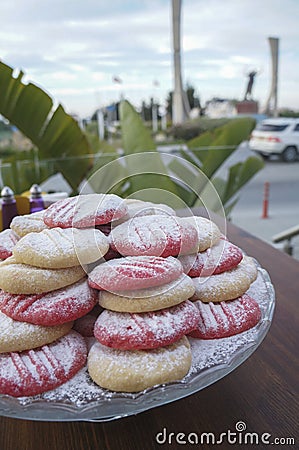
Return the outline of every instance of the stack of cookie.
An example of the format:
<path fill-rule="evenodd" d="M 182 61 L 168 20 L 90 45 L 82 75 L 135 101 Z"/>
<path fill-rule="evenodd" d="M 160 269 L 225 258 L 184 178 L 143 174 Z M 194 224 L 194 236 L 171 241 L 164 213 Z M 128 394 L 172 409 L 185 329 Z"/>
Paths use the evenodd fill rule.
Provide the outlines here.
<path fill-rule="evenodd" d="M 251 257 L 245 256 L 241 250 L 219 234 L 213 245 L 205 249 L 201 248 L 197 254 L 193 255 L 179 256 L 185 273 L 192 277 L 195 289 L 195 293 L 191 299 L 199 310 L 201 318 L 197 329 L 190 334 L 193 337 L 204 339 L 212 339 L 228 337 L 250 329 L 258 323 L 261 317 L 261 312 L 257 302 L 246 293 L 250 286 L 255 280 L 257 276 L 257 266 Z M 200 231 L 203 218 L 194 217 L 185 219 L 196 222 Z"/>
<path fill-rule="evenodd" d="M 239 333 L 255 325 L 261 317 L 257 303 L 247 296 L 240 297 L 247 291 L 257 274 L 256 268 L 251 258 L 243 257 L 241 250 L 224 239 L 216 225 L 211 221 L 201 217 L 179 218 L 172 215 L 164 216 L 160 214 L 146 215 L 139 211 L 139 217 L 134 217 L 116 226 L 109 235 L 110 248 L 123 257 L 98 265 L 89 275 L 89 285 L 99 290 L 99 304 L 105 309 L 97 320 L 93 332 L 98 342 L 91 349 L 88 359 L 89 372 L 94 381 L 103 387 L 117 391 L 138 391 L 154 385 L 171 381 L 181 378 L 188 372 L 191 358 L 174 353 L 173 342 L 180 343 L 181 334 L 208 339 L 224 337 Z M 184 270 L 186 277 L 176 275 L 170 283 L 154 286 L 159 281 L 160 265 L 175 261 L 181 265 L 180 270 Z M 226 297 L 216 285 L 220 273 L 232 282 L 227 287 Z M 213 314 L 202 314 L 207 300 L 214 312 L 216 300 L 224 311 Z M 175 364 L 166 357 L 170 347 Z M 220 280 L 219 286 L 227 285 L 226 280 Z M 164 363 L 161 371 L 161 357 L 162 353 Z M 168 272 L 170 277 L 173 270 L 170 266 Z M 193 306 L 197 307 L 197 315 Z M 209 328 L 203 332 L 204 327 Z"/>
<path fill-rule="evenodd" d="M 5 260 L 1 263 L 0 278 L 0 391 L 15 396 L 36 394 L 53 388 L 69 379 L 86 363 L 87 349 L 85 341 L 81 335 L 71 330 L 75 320 L 91 311 L 97 303 L 96 291 L 89 286 L 84 265 L 92 263 L 105 255 L 109 248 L 108 240 L 102 232 L 93 228 L 95 219 L 98 225 L 110 221 L 114 213 L 118 219 L 128 212 L 122 205 L 122 200 L 112 195 L 107 204 L 107 197 L 99 195 L 84 198 L 84 205 L 76 198 L 69 199 L 62 207 L 67 209 L 61 212 L 61 203 L 41 214 L 14 218 L 11 229 L 1 233 L 0 246 L 0 256 Z M 71 223 L 77 224 L 78 228 L 70 228 Z M 97 212 L 96 220 L 94 212 L 96 206 Z M 76 207 L 71 206 L 76 202 Z"/>
<path fill-rule="evenodd" d="M 0 392 L 12 395 L 32 395 L 52 389 L 72 377 L 86 362 L 91 378 L 102 387 L 113 391 L 132 392 L 183 378 L 190 370 L 192 354 L 187 336 L 205 339 L 214 339 L 230 336 L 253 327 L 260 319 L 259 306 L 246 293 L 257 274 L 255 263 L 238 248 L 224 239 L 216 225 L 210 220 L 199 217 L 179 218 L 169 206 L 134 200 L 123 200 L 114 195 L 90 194 L 57 201 L 45 211 L 13 219 L 10 230 L 0 233 L 0 282 Z M 95 339 L 87 357 L 87 348 L 83 336 L 92 333 Z M 85 320 L 89 333 L 82 329 Z"/>
<path fill-rule="evenodd" d="M 188 299 L 194 294 L 194 287 L 190 277 L 184 274 L 181 263 L 174 257 L 140 256 L 132 256 L 109 261 L 95 267 L 89 275 L 89 285 L 99 290 L 99 303 L 105 310 L 99 315 L 94 328 L 94 334 L 98 342 L 91 347 L 88 358 L 88 370 L 93 380 L 102 387 L 115 391 L 131 392 L 138 391 L 155 385 L 180 379 L 188 373 L 191 365 L 191 351 L 186 335 L 198 326 L 199 314 L 194 305 Z"/>

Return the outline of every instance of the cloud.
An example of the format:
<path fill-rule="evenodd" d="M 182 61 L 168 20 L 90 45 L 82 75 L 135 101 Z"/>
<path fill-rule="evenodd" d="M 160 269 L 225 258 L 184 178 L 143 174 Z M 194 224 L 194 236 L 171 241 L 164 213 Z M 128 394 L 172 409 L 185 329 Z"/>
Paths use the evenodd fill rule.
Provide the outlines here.
<path fill-rule="evenodd" d="M 120 93 L 112 81 L 113 74 L 123 78 L 122 90 L 129 99 L 136 103 L 153 95 L 165 99 L 173 84 L 172 64 L 171 0 L 116 0 L 112 3 L 104 0 L 86 0 L 82 2 L 67 0 L 1 0 L 0 58 L 6 63 L 24 69 L 28 78 L 41 85 L 67 107 L 82 115 L 91 114 L 98 105 L 118 99 Z M 270 53 L 267 38 L 272 35 L 280 37 L 279 104 L 299 108 L 299 96 L 297 87 L 299 58 L 297 50 L 299 34 L 297 23 L 299 4 L 297 0 L 279 0 L 182 0 L 182 56 L 184 81 L 189 80 L 200 94 L 202 101 L 208 100 L 211 95 L 239 98 L 243 96 L 246 80 L 246 71 L 254 66 L 261 70 L 254 87 L 254 94 L 261 103 L 266 100 L 270 86 Z M 155 79 L 159 80 L 159 87 L 152 86 Z"/>

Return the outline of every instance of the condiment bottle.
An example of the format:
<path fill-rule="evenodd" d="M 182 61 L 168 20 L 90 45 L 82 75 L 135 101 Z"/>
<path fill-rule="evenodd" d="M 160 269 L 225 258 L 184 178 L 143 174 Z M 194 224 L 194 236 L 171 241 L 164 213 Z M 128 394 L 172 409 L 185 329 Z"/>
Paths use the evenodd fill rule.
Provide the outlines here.
<path fill-rule="evenodd" d="M 11 222 L 14 217 L 18 215 L 18 214 L 15 197 L 14 198 L 14 193 L 10 187 L 6 186 L 2 189 L 1 193 L 2 201 L 2 228 L 3 230 L 9 228 Z"/>
<path fill-rule="evenodd" d="M 40 186 L 37 184 L 33 184 L 31 188 L 30 189 L 30 213 L 32 213 L 40 211 L 44 209 L 44 202 L 42 196 L 42 192 Z"/>

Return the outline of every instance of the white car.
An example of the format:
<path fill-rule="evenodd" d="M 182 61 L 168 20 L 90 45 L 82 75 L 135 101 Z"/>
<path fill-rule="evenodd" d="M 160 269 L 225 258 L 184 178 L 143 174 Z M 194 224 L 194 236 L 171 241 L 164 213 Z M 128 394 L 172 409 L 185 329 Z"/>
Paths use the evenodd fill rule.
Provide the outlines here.
<path fill-rule="evenodd" d="M 296 160 L 299 154 L 299 118 L 274 118 L 261 121 L 252 132 L 249 142 L 250 149 L 261 154 L 263 157 L 267 157 L 273 154 L 279 154 L 284 161 L 291 162 Z"/>

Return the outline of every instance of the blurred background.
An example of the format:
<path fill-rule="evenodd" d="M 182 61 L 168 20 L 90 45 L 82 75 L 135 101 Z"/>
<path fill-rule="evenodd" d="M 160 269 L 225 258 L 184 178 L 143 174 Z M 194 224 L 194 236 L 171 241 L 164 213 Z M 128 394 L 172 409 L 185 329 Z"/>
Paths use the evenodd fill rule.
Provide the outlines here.
<path fill-rule="evenodd" d="M 226 0 L 190 0 L 116 1 L 112 4 L 103 0 L 69 1 L 1 0 L 0 59 L 0 132 L 1 186 L 8 184 L 19 194 L 29 189 L 32 183 L 39 182 L 45 191 L 64 190 L 71 194 L 77 191 L 88 174 L 110 161 L 133 152 L 153 150 L 175 154 L 202 170 L 216 186 L 230 220 L 282 249 L 289 240 L 273 243 L 273 236 L 299 224 L 298 175 L 298 159 L 288 164 L 278 154 L 265 159 L 249 147 L 251 132 L 265 118 L 299 117 L 299 55 L 297 49 L 299 4 L 298 0 L 285 0 L 282 7 L 280 0 Z M 291 239 L 291 253 L 298 258 L 298 235 Z M 191 207 L 195 202 L 186 195 L 186 201 Z M 144 136 L 137 145 L 137 136 Z"/>

